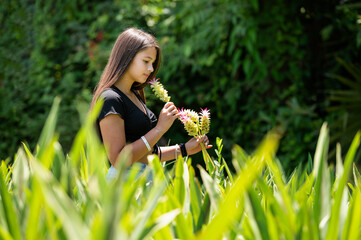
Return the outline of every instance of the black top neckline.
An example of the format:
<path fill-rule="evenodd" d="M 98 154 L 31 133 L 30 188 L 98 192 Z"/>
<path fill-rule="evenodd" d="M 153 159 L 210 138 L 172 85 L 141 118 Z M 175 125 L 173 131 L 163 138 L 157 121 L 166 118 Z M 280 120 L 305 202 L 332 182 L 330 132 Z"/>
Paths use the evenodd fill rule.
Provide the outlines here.
<path fill-rule="evenodd" d="M 145 112 L 138 107 L 127 95 L 114 85 L 113 85 L 110 87 L 119 93 L 127 98 L 136 108 L 137 109 L 141 112 L 148 118 L 150 119 L 150 117 L 146 106 L 142 99 L 140 97 L 138 93 L 133 90 L 131 90 L 136 96 L 140 102 L 142 106 L 145 111 Z"/>

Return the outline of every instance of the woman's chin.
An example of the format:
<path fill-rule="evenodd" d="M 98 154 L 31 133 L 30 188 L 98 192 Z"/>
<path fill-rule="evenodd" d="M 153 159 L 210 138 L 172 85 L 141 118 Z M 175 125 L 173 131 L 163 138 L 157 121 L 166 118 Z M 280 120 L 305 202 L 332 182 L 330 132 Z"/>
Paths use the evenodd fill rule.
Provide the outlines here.
<path fill-rule="evenodd" d="M 146 78 L 141 78 L 143 79 L 138 79 L 136 82 L 140 84 L 142 84 L 146 83 L 148 79 Z"/>

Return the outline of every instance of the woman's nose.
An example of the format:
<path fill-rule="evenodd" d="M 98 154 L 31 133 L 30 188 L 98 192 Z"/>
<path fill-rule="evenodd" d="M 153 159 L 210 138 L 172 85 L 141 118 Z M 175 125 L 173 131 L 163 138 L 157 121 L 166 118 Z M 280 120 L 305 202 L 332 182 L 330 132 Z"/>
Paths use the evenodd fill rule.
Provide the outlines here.
<path fill-rule="evenodd" d="M 153 72 L 154 70 L 153 65 L 151 63 L 148 67 L 148 71 Z"/>

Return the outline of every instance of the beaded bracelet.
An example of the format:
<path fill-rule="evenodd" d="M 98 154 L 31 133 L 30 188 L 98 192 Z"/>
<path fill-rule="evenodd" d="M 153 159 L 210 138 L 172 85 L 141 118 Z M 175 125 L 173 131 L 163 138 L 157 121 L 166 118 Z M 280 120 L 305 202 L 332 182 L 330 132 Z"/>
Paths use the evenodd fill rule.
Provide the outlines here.
<path fill-rule="evenodd" d="M 177 143 L 175 146 L 175 157 L 176 161 L 178 157 L 178 153 L 177 155 L 179 145 Z"/>

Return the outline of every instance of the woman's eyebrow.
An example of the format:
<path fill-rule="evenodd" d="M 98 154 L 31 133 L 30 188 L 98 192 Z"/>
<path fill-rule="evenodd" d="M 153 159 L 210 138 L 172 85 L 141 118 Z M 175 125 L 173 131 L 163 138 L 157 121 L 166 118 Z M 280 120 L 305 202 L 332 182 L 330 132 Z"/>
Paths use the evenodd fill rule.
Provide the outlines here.
<path fill-rule="evenodd" d="M 145 56 L 145 58 L 149 58 L 149 59 L 153 60 L 153 58 L 149 56 Z"/>

